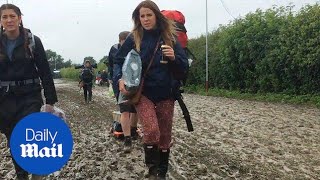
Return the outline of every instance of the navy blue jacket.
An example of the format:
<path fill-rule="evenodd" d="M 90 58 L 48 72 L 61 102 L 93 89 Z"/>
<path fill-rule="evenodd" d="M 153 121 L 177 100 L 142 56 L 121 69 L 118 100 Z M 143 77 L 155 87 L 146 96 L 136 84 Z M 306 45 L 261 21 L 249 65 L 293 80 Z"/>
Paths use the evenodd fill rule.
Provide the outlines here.
<path fill-rule="evenodd" d="M 173 61 L 168 60 L 169 62 L 168 64 L 164 64 L 160 63 L 162 56 L 162 52 L 159 46 L 157 50 L 152 64 L 146 76 L 143 89 L 142 94 L 152 101 L 157 102 L 171 98 L 174 98 L 172 91 L 172 84 L 173 80 L 171 72 L 169 70 L 169 63 L 175 68 L 181 68 L 186 70 L 188 67 L 188 61 L 185 53 L 180 44 L 176 42 L 173 48 L 175 52 L 175 60 Z M 152 57 L 158 41 L 160 36 L 160 30 L 144 30 L 140 51 L 140 55 L 142 62 L 142 75 L 143 75 Z M 119 50 L 114 61 L 114 65 L 113 82 L 118 82 L 122 75 L 122 66 L 125 60 L 126 55 L 133 49 L 135 48 L 134 40 L 131 34 L 126 40 Z"/>
<path fill-rule="evenodd" d="M 112 80 L 113 76 L 113 66 L 115 57 L 120 47 L 120 46 L 119 42 L 118 44 L 114 44 L 111 48 L 109 52 L 108 59 L 108 66 L 109 80 Z"/>

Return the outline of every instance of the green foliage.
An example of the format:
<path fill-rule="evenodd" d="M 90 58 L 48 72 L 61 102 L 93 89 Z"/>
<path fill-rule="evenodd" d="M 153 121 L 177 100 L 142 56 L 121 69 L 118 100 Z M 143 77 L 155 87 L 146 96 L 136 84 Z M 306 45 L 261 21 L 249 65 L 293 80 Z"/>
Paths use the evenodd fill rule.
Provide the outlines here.
<path fill-rule="evenodd" d="M 100 71 L 101 73 L 104 69 L 105 71 L 107 67 L 106 66 L 102 61 L 101 64 L 100 62 L 97 66 L 97 68 L 96 72 Z"/>
<path fill-rule="evenodd" d="M 55 52 L 49 49 L 50 50 L 46 50 L 46 55 L 48 59 L 49 65 L 49 66 L 52 72 L 55 69 L 59 70 L 60 69 L 66 67 L 71 67 L 71 60 L 69 60 L 65 62 L 64 61 L 64 60 L 61 55 L 59 55 Z"/>
<path fill-rule="evenodd" d="M 75 80 L 79 80 L 80 70 L 82 69 L 75 69 L 73 65 L 72 67 L 66 68 L 62 68 L 60 71 L 62 78 L 65 78 Z"/>
<path fill-rule="evenodd" d="M 72 67 L 66 68 L 62 68 L 60 72 L 61 73 L 61 77 L 64 78 L 68 79 L 79 80 L 79 76 L 80 76 L 81 69 L 75 69 L 73 65 Z M 94 71 L 95 75 L 98 71 L 103 72 L 101 71 L 106 70 L 106 65 L 103 63 L 99 63 L 97 67 Z"/>
<path fill-rule="evenodd" d="M 209 86 L 215 88 L 236 91 L 243 93 L 283 93 L 289 95 L 315 94 L 320 92 L 320 39 L 320 4 L 308 5 L 297 12 L 292 12 L 292 6 L 282 7 L 274 7 L 265 11 L 257 9 L 256 12 L 247 14 L 244 18 L 239 18 L 227 25 L 221 26 L 215 31 L 208 35 L 209 65 Z M 195 54 L 197 58 L 190 70 L 189 78 L 187 83 L 196 86 L 203 85 L 205 81 L 205 37 L 202 36 L 196 39 L 191 39 L 189 43 L 189 49 Z"/>
<path fill-rule="evenodd" d="M 105 56 L 101 59 L 100 58 L 99 63 L 108 63 L 108 56 L 107 55 Z"/>

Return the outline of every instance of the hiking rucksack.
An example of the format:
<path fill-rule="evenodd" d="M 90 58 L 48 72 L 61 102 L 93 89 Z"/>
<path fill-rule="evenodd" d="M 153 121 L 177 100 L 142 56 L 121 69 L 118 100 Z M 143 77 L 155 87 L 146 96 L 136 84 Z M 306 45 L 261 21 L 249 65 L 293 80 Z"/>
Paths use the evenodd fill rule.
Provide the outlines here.
<path fill-rule="evenodd" d="M 196 59 L 193 53 L 189 50 L 187 46 L 188 44 L 188 40 L 187 31 L 185 27 L 185 17 L 180 11 L 174 10 L 162 10 L 161 13 L 167 18 L 174 21 L 176 23 L 177 29 L 177 40 L 181 45 L 184 50 L 188 58 L 188 63 L 189 67 L 188 66 L 187 72 L 183 72 L 176 69 L 172 69 L 172 71 L 174 74 L 175 79 L 180 80 L 182 81 L 183 85 L 185 85 L 189 69 L 194 58 L 195 59 Z M 192 57 L 193 58 L 191 59 L 190 57 Z"/>
<path fill-rule="evenodd" d="M 183 49 L 184 47 L 184 50 L 187 46 L 188 40 L 187 31 L 184 25 L 185 25 L 185 18 L 183 14 L 179 11 L 175 10 L 162 10 L 161 13 L 166 17 L 169 19 L 173 20 L 176 24 L 177 28 L 177 39 L 180 43 Z"/>
<path fill-rule="evenodd" d="M 81 80 L 82 80 L 87 83 L 91 82 L 93 79 L 93 74 L 92 69 L 88 68 L 84 68 L 81 73 Z"/>

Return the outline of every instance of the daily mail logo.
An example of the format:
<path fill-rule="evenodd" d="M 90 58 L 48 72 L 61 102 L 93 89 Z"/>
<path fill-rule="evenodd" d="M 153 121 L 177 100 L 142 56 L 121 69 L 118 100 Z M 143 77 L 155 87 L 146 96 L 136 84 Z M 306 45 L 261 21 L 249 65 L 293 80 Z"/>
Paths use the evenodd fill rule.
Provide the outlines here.
<path fill-rule="evenodd" d="M 71 155 L 73 147 L 73 143 L 71 131 L 67 125 L 63 120 L 56 116 L 49 113 L 35 113 L 26 117 L 20 121 L 16 126 L 12 133 L 10 141 L 10 146 L 13 157 L 18 164 L 24 169 L 30 173 L 40 175 L 47 175 L 59 170 L 67 163 Z"/>
<path fill-rule="evenodd" d="M 44 129 L 42 133 L 42 131 L 35 131 L 34 129 L 28 128 L 26 130 L 26 142 L 30 142 L 34 141 L 41 142 L 51 142 L 52 146 L 50 147 L 44 147 L 40 149 L 39 148 L 38 144 L 34 143 L 30 144 L 22 144 L 20 145 L 21 149 L 21 156 L 24 157 L 28 157 L 32 158 L 33 157 L 38 158 L 38 157 L 42 158 L 46 157 L 50 158 L 51 157 L 58 157 L 62 158 L 63 156 L 63 150 L 62 152 L 63 145 L 54 143 L 55 139 L 56 138 L 58 133 L 57 131 L 53 133 L 48 129 Z"/>

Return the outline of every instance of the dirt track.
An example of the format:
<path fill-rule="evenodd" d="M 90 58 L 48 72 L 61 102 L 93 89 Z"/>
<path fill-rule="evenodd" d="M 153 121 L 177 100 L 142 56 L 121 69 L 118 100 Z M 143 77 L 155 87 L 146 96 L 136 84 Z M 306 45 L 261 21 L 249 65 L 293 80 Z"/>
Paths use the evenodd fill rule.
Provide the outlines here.
<path fill-rule="evenodd" d="M 187 132 L 186 125 L 179 108 L 176 104 L 174 131 L 174 143 L 170 163 L 169 179 L 320 179 L 320 110 L 316 108 L 278 104 L 236 100 L 224 98 L 193 95 L 185 95 L 185 101 L 189 109 L 195 129 L 192 133 Z M 59 101 L 57 105 L 66 111 L 68 120 L 74 139 L 74 151 L 68 164 L 60 171 L 51 175 L 46 179 L 142 179 L 146 169 L 143 163 L 143 153 L 140 140 L 134 142 L 134 148 L 132 154 L 125 154 L 121 152 L 122 143 L 110 136 L 108 132 L 112 121 L 111 112 L 117 108 L 114 99 L 107 96 L 107 87 L 94 87 L 94 103 L 86 105 L 81 94 L 77 88 L 74 82 L 57 81 L 57 89 Z M 0 135 L 0 159 L 0 179 L 12 179 L 14 175 L 8 152 L 5 147 L 6 141 Z"/>

